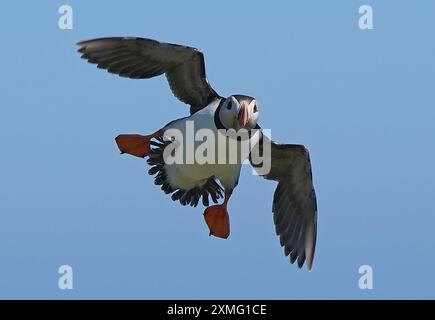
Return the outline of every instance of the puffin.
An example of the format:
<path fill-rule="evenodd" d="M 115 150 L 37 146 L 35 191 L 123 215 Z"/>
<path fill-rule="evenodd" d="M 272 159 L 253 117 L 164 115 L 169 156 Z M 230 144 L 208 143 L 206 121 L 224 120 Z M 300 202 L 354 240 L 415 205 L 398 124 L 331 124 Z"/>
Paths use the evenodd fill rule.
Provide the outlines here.
<path fill-rule="evenodd" d="M 309 151 L 304 145 L 279 143 L 268 137 L 258 123 L 259 103 L 254 97 L 235 93 L 227 97 L 220 96 L 210 85 L 206 76 L 204 56 L 200 50 L 192 47 L 136 37 L 108 37 L 77 42 L 78 51 L 83 59 L 110 73 L 132 79 L 150 79 L 164 74 L 175 97 L 191 107 L 189 116 L 174 120 L 148 134 L 120 134 L 114 139 L 121 153 L 145 159 L 149 166 L 149 174 L 154 176 L 154 183 L 179 204 L 195 207 L 201 202 L 205 208 L 203 216 L 209 229 L 209 235 L 224 239 L 230 235 L 230 221 L 228 211 L 228 203 L 238 183 L 242 164 L 249 161 L 255 173 L 266 179 L 276 181 L 277 186 L 273 196 L 272 210 L 276 233 L 287 257 L 301 269 L 305 262 L 308 270 L 312 270 L 317 234 L 317 202 L 313 183 Z M 206 139 L 213 142 L 199 152 Z M 230 160 L 230 154 L 236 154 Z"/>

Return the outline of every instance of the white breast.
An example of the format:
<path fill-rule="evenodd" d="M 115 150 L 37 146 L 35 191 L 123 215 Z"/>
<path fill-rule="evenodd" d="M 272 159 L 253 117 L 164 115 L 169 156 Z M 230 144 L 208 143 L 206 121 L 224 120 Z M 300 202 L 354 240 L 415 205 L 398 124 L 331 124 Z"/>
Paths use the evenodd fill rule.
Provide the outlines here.
<path fill-rule="evenodd" d="M 250 154 L 245 152 L 229 164 L 229 156 L 231 151 L 240 154 L 241 143 L 235 140 L 230 144 L 228 139 L 222 132 L 218 132 L 214 120 L 214 114 L 219 104 L 220 100 L 214 100 L 210 105 L 187 118 L 181 119 L 168 124 L 164 129 L 166 138 L 173 137 L 179 146 L 175 151 L 183 153 L 183 163 L 169 164 L 165 163 L 165 169 L 169 183 L 174 187 L 189 190 L 197 186 L 202 186 L 210 177 L 214 176 L 221 182 L 225 189 L 232 190 L 237 184 L 242 163 Z M 206 144 L 205 141 L 214 142 L 214 148 L 205 148 Z M 179 131 L 178 137 L 172 134 Z M 251 139 L 259 139 L 257 135 Z"/>

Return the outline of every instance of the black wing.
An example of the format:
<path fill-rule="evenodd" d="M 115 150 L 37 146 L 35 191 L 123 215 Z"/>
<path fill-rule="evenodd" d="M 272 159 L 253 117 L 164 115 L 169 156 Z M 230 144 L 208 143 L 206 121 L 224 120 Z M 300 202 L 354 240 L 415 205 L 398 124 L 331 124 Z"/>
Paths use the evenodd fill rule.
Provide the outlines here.
<path fill-rule="evenodd" d="M 274 194 L 272 211 L 277 234 L 280 238 L 280 242 L 284 249 L 286 256 L 290 255 L 290 260 L 292 264 L 297 260 L 300 269 L 306 260 L 309 270 L 311 270 L 315 251 L 317 227 L 317 209 L 316 196 L 312 181 L 312 176 L 309 152 L 303 145 L 279 144 L 262 135 L 262 139 L 265 139 L 266 144 L 261 141 L 257 144 L 255 153 L 264 156 L 263 162 L 259 164 L 254 158 L 254 153 L 252 152 L 250 157 L 251 163 L 260 175 L 269 180 L 274 180 L 279 182 Z M 270 164 L 270 172 L 263 171 L 259 167 L 267 168 Z"/>
<path fill-rule="evenodd" d="M 124 77 L 135 79 L 148 79 L 165 73 L 171 89 L 177 98 L 191 106 L 191 114 L 206 106 L 212 101 L 219 96 L 208 83 L 206 76 L 204 58 L 202 53 L 197 49 L 185 46 L 158 42 L 150 39 L 122 37 L 111 37 L 78 42 L 79 51 L 88 62 L 97 64 L 98 68 L 106 69 L 111 73 Z"/>

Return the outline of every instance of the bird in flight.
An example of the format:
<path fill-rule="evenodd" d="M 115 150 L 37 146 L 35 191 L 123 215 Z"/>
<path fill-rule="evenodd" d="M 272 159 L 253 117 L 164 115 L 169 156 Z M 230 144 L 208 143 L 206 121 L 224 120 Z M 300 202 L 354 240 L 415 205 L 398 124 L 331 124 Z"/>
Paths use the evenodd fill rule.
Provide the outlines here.
<path fill-rule="evenodd" d="M 313 187 L 311 165 L 308 151 L 303 145 L 281 144 L 271 140 L 263 132 L 258 124 L 259 105 L 256 99 L 249 96 L 236 94 L 225 97 L 220 96 L 210 85 L 206 76 L 204 57 L 201 51 L 192 47 L 160 42 L 150 39 L 130 37 L 110 37 L 77 42 L 78 50 L 82 58 L 113 74 L 132 79 L 147 79 L 164 74 L 174 95 L 181 101 L 190 106 L 190 115 L 184 118 L 174 120 L 149 135 L 131 134 L 122 134 L 116 137 L 116 143 L 121 152 L 142 158 L 147 158 L 147 162 L 151 167 L 148 174 L 155 175 L 154 182 L 175 201 L 179 201 L 183 205 L 197 206 L 200 200 L 205 207 L 204 217 L 211 235 L 226 239 L 230 233 L 230 225 L 227 207 L 230 198 L 238 183 L 242 162 L 248 158 L 257 173 L 266 179 L 278 182 L 273 198 L 272 209 L 276 232 L 286 255 L 292 264 L 296 261 L 300 269 L 306 261 L 308 269 L 312 269 L 316 242 L 317 224 L 317 212 L 316 195 Z M 182 148 L 190 142 L 197 148 L 198 144 L 188 133 L 189 123 L 193 124 L 195 133 L 206 130 L 216 135 L 222 134 L 227 141 L 234 139 L 228 132 L 238 132 L 244 130 L 248 133 L 247 139 L 253 147 L 234 161 L 214 161 L 203 163 L 194 159 L 192 163 L 166 161 L 165 150 L 172 145 L 172 156 L 176 148 Z M 228 151 L 228 145 L 223 146 L 217 144 L 211 157 L 215 159 Z M 236 137 L 233 145 L 239 151 L 243 140 Z M 263 154 L 262 162 L 255 161 L 253 154 Z M 181 134 L 176 137 L 166 135 L 171 131 L 177 130 Z M 215 205 L 209 205 L 209 196 Z M 216 204 L 222 197 L 224 202 Z M 265 172 L 260 168 L 269 168 Z"/>

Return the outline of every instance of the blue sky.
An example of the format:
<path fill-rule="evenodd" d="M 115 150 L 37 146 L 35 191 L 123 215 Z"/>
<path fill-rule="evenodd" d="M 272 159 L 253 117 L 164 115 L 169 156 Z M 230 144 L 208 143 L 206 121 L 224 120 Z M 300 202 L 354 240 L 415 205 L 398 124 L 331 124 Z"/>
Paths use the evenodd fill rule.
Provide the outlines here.
<path fill-rule="evenodd" d="M 10 1 L 1 4 L 0 25 L 2 51 L 0 134 L 2 138 L 0 171 L 0 298 L 43 298 L 234 299 L 325 299 L 435 298 L 434 210 L 435 116 L 434 1 L 351 1 L 318 1 L 244 2 L 222 1 L 206 4 L 198 1 L 168 2 L 125 1 L 120 3 L 67 1 Z M 155 187 L 143 160 L 119 155 L 113 139 L 119 132 L 149 133 L 171 120 L 187 115 L 188 108 L 173 97 L 163 77 L 141 82 L 119 78 L 85 63 L 75 51 L 75 42 L 91 38 L 122 35 L 147 37 L 201 48 L 205 55 L 208 77 L 214 88 L 222 95 L 241 93 L 255 96 L 261 104 L 260 126 L 272 129 L 272 137 L 278 141 L 304 144 L 310 149 L 318 201 L 318 240 L 313 273 L 298 269 L 285 258 L 274 231 L 271 204 L 275 183 L 251 175 L 250 167 L 243 167 L 239 185 L 230 203 L 232 234 L 226 241 L 210 237 L 202 216 L 203 208 L 183 208 Z M 74 10 L 74 30 L 60 30 L 57 25 L 58 7 L 69 3 Z M 358 7 L 369 3 L 374 9 L 374 31 L 358 29 Z M 59 265 L 70 264 L 74 271 L 74 290 L 60 290 L 57 285 Z M 373 290 L 358 289 L 359 265 L 371 265 L 375 274 Z"/>

